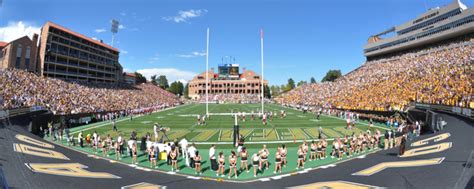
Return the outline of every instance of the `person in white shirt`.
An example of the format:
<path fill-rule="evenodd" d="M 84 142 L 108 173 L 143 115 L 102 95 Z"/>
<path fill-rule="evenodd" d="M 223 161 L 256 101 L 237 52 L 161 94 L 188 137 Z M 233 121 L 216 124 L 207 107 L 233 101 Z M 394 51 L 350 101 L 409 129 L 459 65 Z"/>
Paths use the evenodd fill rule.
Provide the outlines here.
<path fill-rule="evenodd" d="M 189 162 L 187 150 L 188 142 L 188 141 L 184 138 L 180 140 L 178 144 L 180 147 L 181 148 L 181 152 L 182 156 L 185 160 L 186 165 L 189 166 Z"/>
<path fill-rule="evenodd" d="M 189 166 L 193 168 L 196 166 L 194 164 L 195 162 L 194 158 L 196 157 L 196 152 L 197 150 L 194 143 L 187 149 L 188 155 L 189 153 L 190 164 Z"/>
<path fill-rule="evenodd" d="M 123 153 L 123 140 L 121 135 L 119 135 L 117 139 L 118 147 L 119 149 L 118 150 L 120 153 L 120 160 Z"/>
<path fill-rule="evenodd" d="M 128 152 L 130 156 L 131 158 L 133 154 L 132 153 L 132 149 L 135 142 L 134 140 L 130 140 L 127 142 L 128 146 Z"/>
<path fill-rule="evenodd" d="M 211 163 L 211 170 L 216 171 L 217 171 L 217 167 L 218 168 L 216 159 L 215 154 L 215 145 L 213 144 L 209 150 L 209 155 Z"/>

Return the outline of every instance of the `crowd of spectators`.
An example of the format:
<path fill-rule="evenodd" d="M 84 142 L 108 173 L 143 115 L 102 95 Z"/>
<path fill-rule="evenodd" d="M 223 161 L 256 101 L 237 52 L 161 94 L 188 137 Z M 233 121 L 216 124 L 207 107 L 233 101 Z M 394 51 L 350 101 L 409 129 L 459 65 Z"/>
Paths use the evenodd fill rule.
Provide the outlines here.
<path fill-rule="evenodd" d="M 209 94 L 208 101 L 212 103 L 260 103 L 260 98 L 259 94 Z M 199 103 L 206 103 L 206 95 L 201 95 L 199 99 Z"/>
<path fill-rule="evenodd" d="M 165 105 L 170 106 L 180 102 L 175 95 L 157 86 L 150 84 L 142 84 L 134 86 L 128 86 L 94 85 L 81 83 L 67 82 L 62 80 L 38 76 L 35 74 L 21 70 L 10 69 L 6 70 L 0 70 L 0 86 L 3 86 L 0 90 L 0 108 L 4 109 L 9 109 L 23 107 L 42 106 L 50 110 L 55 114 L 96 113 L 94 112 L 112 111 L 142 109 L 150 107 L 157 107 Z"/>
<path fill-rule="evenodd" d="M 472 73 L 474 57 L 474 46 L 473 41 L 458 41 L 451 43 L 404 54 L 366 62 L 365 64 L 333 82 L 327 82 L 303 85 L 282 95 L 276 99 L 280 104 L 294 104 L 350 109 L 384 111 L 402 110 L 408 106 L 410 102 L 417 102 L 474 108 L 472 96 L 473 89 L 472 84 Z"/>

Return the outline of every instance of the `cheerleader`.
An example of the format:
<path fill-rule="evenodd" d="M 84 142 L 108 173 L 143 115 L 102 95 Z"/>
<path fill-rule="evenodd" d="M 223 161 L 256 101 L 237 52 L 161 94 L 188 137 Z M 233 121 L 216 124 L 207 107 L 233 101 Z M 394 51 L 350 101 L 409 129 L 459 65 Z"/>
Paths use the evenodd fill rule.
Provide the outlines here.
<path fill-rule="evenodd" d="M 320 140 L 317 144 L 316 154 L 317 158 L 316 156 L 317 159 L 322 159 L 322 145 Z"/>
<path fill-rule="evenodd" d="M 138 164 L 137 159 L 137 144 L 135 143 L 133 143 L 132 148 L 132 164 Z"/>
<path fill-rule="evenodd" d="M 367 147 L 368 142 L 367 140 L 367 136 L 365 133 L 364 135 L 360 134 L 360 138 L 362 142 L 361 149 L 361 151 L 365 151 Z"/>
<path fill-rule="evenodd" d="M 231 155 L 229 157 L 229 173 L 228 177 L 229 179 L 231 178 L 231 174 L 234 173 L 234 177 L 237 178 L 237 171 L 236 167 L 237 159 L 236 153 L 233 151 L 231 151 Z"/>
<path fill-rule="evenodd" d="M 343 155 L 343 144 L 340 139 L 341 138 L 337 138 L 336 144 L 337 143 L 339 148 L 337 150 L 338 158 L 339 160 L 342 159 Z"/>
<path fill-rule="evenodd" d="M 253 168 L 254 172 L 254 176 L 255 178 L 257 174 L 257 170 L 259 166 L 260 162 L 260 158 L 258 154 L 253 154 L 252 159 Z"/>
<path fill-rule="evenodd" d="M 260 152 L 260 163 L 259 168 L 261 171 L 264 163 L 265 165 L 265 169 L 268 169 L 269 167 L 268 158 L 269 154 L 269 150 L 266 147 L 266 145 L 263 145 L 263 149 Z"/>
<path fill-rule="evenodd" d="M 339 146 L 339 145 L 336 140 L 333 140 L 332 145 L 331 159 L 333 159 L 335 157 L 336 153 L 337 150 L 338 152 Z"/>
<path fill-rule="evenodd" d="M 306 141 L 303 141 L 303 146 L 302 147 L 303 149 L 304 161 L 306 161 L 308 148 L 308 145 Z"/>
<path fill-rule="evenodd" d="M 283 166 L 286 167 L 287 162 L 286 159 L 287 153 L 287 149 L 285 145 L 286 144 L 283 144 L 280 150 L 280 153 L 282 161 Z"/>
<path fill-rule="evenodd" d="M 154 168 L 152 167 L 157 168 L 157 164 L 156 159 L 157 158 L 155 152 L 155 148 L 151 147 L 149 151 L 150 157 L 150 167 L 152 168 Z"/>
<path fill-rule="evenodd" d="M 325 138 L 323 138 L 321 142 L 321 147 L 322 145 L 321 151 L 322 155 L 322 159 L 325 159 L 327 157 L 326 152 L 327 146 L 328 144 Z"/>
<path fill-rule="evenodd" d="M 275 175 L 278 170 L 280 174 L 281 172 L 281 161 L 282 163 L 281 155 L 278 149 L 277 152 L 275 154 L 275 169 L 273 173 L 274 173 Z"/>
<path fill-rule="evenodd" d="M 118 160 L 119 160 L 119 159 L 121 156 L 120 151 L 120 147 L 119 142 L 115 142 L 114 144 L 115 154 L 115 159 Z"/>
<path fill-rule="evenodd" d="M 357 138 L 356 149 L 356 153 L 358 154 L 362 152 L 363 148 L 362 149 L 363 142 L 363 138 L 362 134 Z"/>
<path fill-rule="evenodd" d="M 310 151 L 311 151 L 310 154 L 310 160 L 308 161 L 316 160 L 317 156 L 316 155 L 317 149 L 317 145 L 314 140 L 313 140 L 311 144 Z"/>
<path fill-rule="evenodd" d="M 356 146 L 356 141 L 354 137 L 354 136 L 351 137 L 353 138 L 349 140 L 349 147 L 348 156 L 351 157 L 355 150 Z"/>
<path fill-rule="evenodd" d="M 107 150 L 108 148 L 107 143 L 108 145 L 107 139 L 106 139 L 102 141 L 101 149 L 102 149 L 103 156 L 108 156 L 108 151 Z"/>
<path fill-rule="evenodd" d="M 349 141 L 347 135 L 345 135 L 343 142 L 343 152 L 347 154 L 348 152 L 349 145 Z"/>
<path fill-rule="evenodd" d="M 296 169 L 297 169 L 301 168 L 299 167 L 304 168 L 304 154 L 302 145 L 300 145 L 297 152 L 298 159 L 297 160 L 297 165 Z"/>
<path fill-rule="evenodd" d="M 249 173 L 248 164 L 248 153 L 246 149 L 246 147 L 242 147 L 241 151 L 240 151 L 239 155 L 241 158 L 241 162 L 240 169 L 242 172 L 244 165 L 247 173 L 248 171 Z"/>
<path fill-rule="evenodd" d="M 218 170 L 216 176 L 219 176 L 219 174 L 223 174 L 220 176 L 223 177 L 225 176 L 224 170 L 225 172 L 225 157 L 223 153 L 224 152 L 220 152 L 218 156 L 218 166 L 219 164 Z"/>
<path fill-rule="evenodd" d="M 170 154 L 171 162 L 171 171 L 173 171 L 173 169 L 176 169 L 176 173 L 177 171 L 178 173 L 179 169 L 177 165 L 178 149 L 173 145 L 171 148 Z"/>
<path fill-rule="evenodd" d="M 201 174 L 201 156 L 199 155 L 199 151 L 196 151 L 196 156 L 194 158 L 194 162 L 196 174 Z"/>

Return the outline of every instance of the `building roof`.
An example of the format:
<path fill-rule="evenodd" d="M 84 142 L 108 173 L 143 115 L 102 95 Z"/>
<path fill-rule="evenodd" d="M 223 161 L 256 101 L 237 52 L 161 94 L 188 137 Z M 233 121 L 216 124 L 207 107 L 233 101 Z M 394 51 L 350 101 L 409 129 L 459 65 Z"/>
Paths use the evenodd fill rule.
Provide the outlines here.
<path fill-rule="evenodd" d="M 124 72 L 125 76 L 134 77 L 136 77 L 135 73 L 125 72 L 125 74 Z"/>
<path fill-rule="evenodd" d="M 62 26 L 54 23 L 50 21 L 48 21 L 45 25 L 51 26 L 58 29 L 62 30 L 71 34 L 77 37 L 85 39 L 95 44 L 102 46 L 111 50 L 119 52 L 119 50 L 118 49 L 104 43 L 102 43 L 99 41 L 93 39 L 82 34 L 81 34 L 69 29 Z"/>
<path fill-rule="evenodd" d="M 8 45 L 8 44 L 9 43 L 5 42 L 0 41 L 0 48 L 2 48 Z"/>

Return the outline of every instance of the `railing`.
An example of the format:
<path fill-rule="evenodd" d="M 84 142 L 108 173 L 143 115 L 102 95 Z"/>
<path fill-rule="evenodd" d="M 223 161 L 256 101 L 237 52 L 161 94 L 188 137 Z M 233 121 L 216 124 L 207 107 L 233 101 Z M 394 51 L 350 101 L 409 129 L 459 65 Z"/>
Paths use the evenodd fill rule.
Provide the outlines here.
<path fill-rule="evenodd" d="M 453 106 L 442 105 L 434 104 L 430 104 L 416 103 L 415 106 L 416 108 L 421 109 L 428 109 L 446 112 L 449 113 L 451 113 L 462 116 L 472 119 L 474 119 L 473 109 L 469 108 Z"/>
<path fill-rule="evenodd" d="M 44 107 L 40 106 L 33 106 L 31 107 L 27 107 L 8 109 L 0 110 L 0 120 L 2 119 L 6 119 L 6 118 L 18 116 L 27 114 L 33 112 L 37 111 L 46 110 Z"/>

